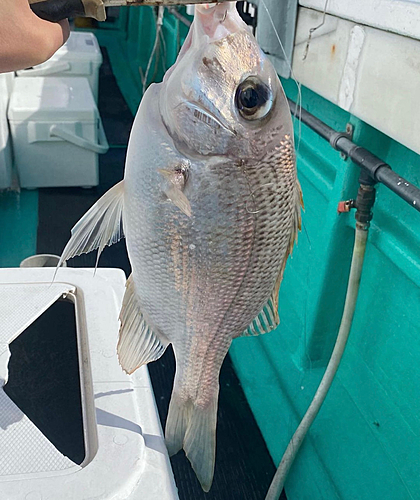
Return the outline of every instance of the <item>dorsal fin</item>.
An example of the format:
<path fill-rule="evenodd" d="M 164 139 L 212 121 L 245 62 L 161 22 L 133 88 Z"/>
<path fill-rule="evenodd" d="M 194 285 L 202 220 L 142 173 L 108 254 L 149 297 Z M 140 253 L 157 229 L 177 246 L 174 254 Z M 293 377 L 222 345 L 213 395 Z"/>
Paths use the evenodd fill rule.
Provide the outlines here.
<path fill-rule="evenodd" d="M 105 247 L 117 242 L 123 237 L 122 224 L 122 218 L 124 194 L 124 181 L 121 181 L 105 193 L 86 213 L 76 224 L 72 229 L 72 234 L 70 239 L 63 251 L 57 269 L 64 262 L 73 257 L 98 249 L 98 253 L 97 262 L 102 251 Z"/>
<path fill-rule="evenodd" d="M 299 181 L 297 179 L 296 184 L 296 199 L 293 224 L 289 244 L 276 281 L 274 288 L 270 297 L 257 316 L 242 334 L 242 336 L 253 336 L 270 332 L 278 326 L 280 322 L 278 311 L 278 307 L 279 289 L 282 281 L 285 268 L 288 257 L 293 251 L 294 243 L 297 241 L 298 233 L 301 229 L 301 208 L 304 208 L 302 193 Z"/>
<path fill-rule="evenodd" d="M 124 371 L 129 374 L 133 373 L 140 366 L 156 360 L 162 356 L 168 344 L 166 340 L 158 337 L 147 323 L 141 311 L 132 276 L 131 274 L 127 281 L 120 317 L 121 324 L 117 349 L 120 364 Z"/>
<path fill-rule="evenodd" d="M 242 336 L 253 336 L 270 332 L 278 326 L 280 322 L 278 312 L 278 297 L 281 280 L 278 279 L 271 295 L 269 299 L 260 312 L 248 327 L 242 334 Z"/>

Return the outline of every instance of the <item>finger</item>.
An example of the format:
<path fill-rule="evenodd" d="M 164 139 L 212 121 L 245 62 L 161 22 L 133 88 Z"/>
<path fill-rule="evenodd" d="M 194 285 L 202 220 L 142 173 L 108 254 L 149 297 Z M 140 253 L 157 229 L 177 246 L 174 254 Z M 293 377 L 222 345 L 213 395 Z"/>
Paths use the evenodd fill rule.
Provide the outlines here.
<path fill-rule="evenodd" d="M 27 0 L 0 0 L 0 71 L 14 71 L 39 64 L 50 58 L 67 39 L 69 35 L 69 26 L 67 20 L 59 23 L 52 23 L 42 20 L 33 13 Z"/>

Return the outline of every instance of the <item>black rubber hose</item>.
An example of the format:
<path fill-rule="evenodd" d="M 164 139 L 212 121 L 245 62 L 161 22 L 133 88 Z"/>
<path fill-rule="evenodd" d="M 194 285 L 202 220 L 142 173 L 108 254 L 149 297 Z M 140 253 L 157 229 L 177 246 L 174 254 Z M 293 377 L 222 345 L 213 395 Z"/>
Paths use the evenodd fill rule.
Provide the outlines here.
<path fill-rule="evenodd" d="M 367 172 L 373 180 L 383 184 L 418 211 L 420 211 L 420 189 L 412 184 L 392 170 L 390 166 L 372 153 L 352 142 L 345 133 L 338 132 L 304 109 L 297 109 L 296 103 L 288 99 L 289 104 L 292 114 L 310 128 L 327 141 L 337 150 L 345 154 L 356 164 Z"/>

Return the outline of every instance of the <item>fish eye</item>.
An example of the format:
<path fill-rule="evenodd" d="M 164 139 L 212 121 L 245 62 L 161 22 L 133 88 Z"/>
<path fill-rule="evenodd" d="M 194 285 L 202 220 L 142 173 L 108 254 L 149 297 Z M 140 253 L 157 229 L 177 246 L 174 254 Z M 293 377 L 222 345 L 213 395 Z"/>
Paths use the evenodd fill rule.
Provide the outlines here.
<path fill-rule="evenodd" d="M 254 120 L 264 118 L 272 108 L 273 98 L 270 88 L 255 76 L 250 76 L 243 81 L 238 87 L 236 93 L 235 100 L 238 110 L 242 117 L 248 120 Z"/>

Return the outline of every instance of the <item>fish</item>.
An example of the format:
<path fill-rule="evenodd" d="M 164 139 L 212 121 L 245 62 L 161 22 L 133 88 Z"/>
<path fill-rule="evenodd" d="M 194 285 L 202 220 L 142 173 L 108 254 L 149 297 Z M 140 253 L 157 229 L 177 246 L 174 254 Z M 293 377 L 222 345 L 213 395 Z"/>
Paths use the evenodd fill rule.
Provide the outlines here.
<path fill-rule="evenodd" d="M 236 1 L 210 6 L 197 5 L 189 33 L 175 63 L 166 73 L 161 83 L 150 85 L 142 98 L 129 139 L 124 179 L 108 191 L 76 224 L 60 261 L 97 249 L 98 257 L 104 248 L 125 236 L 132 272 L 127 281 L 120 317 L 120 327 L 117 351 L 121 367 L 130 374 L 143 365 L 159 359 L 171 343 L 175 355 L 176 369 L 165 432 L 166 443 L 170 456 L 184 450 L 204 490 L 209 491 L 213 480 L 216 449 L 216 427 L 220 370 L 233 338 L 260 335 L 275 329 L 279 323 L 278 303 L 279 289 L 286 263 L 301 226 L 302 195 L 296 171 L 292 121 L 287 101 L 275 69 L 236 10 Z"/>

